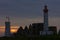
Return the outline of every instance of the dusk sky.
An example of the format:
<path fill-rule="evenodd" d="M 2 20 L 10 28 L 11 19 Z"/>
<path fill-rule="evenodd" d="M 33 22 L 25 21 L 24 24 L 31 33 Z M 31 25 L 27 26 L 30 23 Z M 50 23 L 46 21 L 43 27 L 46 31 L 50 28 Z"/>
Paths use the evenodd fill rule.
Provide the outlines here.
<path fill-rule="evenodd" d="M 35 23 L 39 22 L 43 22 L 43 9 L 45 4 L 49 5 L 48 6 L 49 12 L 49 25 L 52 26 L 57 26 L 58 29 L 60 26 L 60 0 L 0 0 L 0 26 L 4 26 L 4 23 L 6 19 L 5 17 L 8 16 L 10 17 L 11 25 L 16 26 L 23 26 L 28 25 L 35 22 Z"/>

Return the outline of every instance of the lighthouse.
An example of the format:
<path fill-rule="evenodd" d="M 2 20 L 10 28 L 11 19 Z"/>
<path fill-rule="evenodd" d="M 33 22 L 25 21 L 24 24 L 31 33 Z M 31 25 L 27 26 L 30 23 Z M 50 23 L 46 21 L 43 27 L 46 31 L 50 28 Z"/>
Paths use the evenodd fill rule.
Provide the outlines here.
<path fill-rule="evenodd" d="M 44 14 L 44 30 L 47 34 L 48 28 L 48 10 L 47 5 L 45 5 L 43 10 Z"/>
<path fill-rule="evenodd" d="M 44 24 L 43 31 L 40 31 L 40 35 L 50 35 L 54 33 L 51 31 L 49 31 L 48 26 L 48 10 L 47 5 L 45 5 L 43 10 L 44 14 L 43 13 L 44 17 Z"/>
<path fill-rule="evenodd" d="M 10 21 L 9 17 L 6 17 L 7 20 L 5 22 L 5 36 L 8 36 L 9 38 L 10 34 Z"/>

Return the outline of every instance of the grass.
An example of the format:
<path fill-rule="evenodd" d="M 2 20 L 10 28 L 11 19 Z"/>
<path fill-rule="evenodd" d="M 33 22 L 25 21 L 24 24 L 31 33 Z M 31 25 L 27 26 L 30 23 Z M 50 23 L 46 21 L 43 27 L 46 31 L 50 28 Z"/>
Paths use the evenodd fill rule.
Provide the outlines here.
<path fill-rule="evenodd" d="M 47 36 L 43 36 L 33 37 L 22 36 L 18 37 L 0 37 L 0 40 L 59 40 L 60 39 L 60 35 L 51 35 Z"/>

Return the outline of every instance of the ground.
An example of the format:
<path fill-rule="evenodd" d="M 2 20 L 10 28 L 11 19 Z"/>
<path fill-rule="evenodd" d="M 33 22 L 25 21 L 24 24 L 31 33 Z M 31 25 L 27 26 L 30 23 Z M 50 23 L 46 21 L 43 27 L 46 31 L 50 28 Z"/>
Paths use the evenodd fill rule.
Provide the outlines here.
<path fill-rule="evenodd" d="M 18 37 L 0 37 L 0 40 L 59 40 L 60 39 L 60 35 L 52 35 L 48 36 L 45 36 L 33 37 L 22 36 Z"/>

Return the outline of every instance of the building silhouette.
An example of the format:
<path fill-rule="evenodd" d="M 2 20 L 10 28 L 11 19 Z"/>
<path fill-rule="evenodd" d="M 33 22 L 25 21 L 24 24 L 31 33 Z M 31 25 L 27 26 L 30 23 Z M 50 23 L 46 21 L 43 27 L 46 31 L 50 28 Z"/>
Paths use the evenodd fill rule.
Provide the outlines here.
<path fill-rule="evenodd" d="M 27 36 L 29 35 L 29 30 L 27 26 L 26 25 L 23 32 L 25 33 L 22 35 Z"/>
<path fill-rule="evenodd" d="M 40 35 L 40 31 L 43 31 L 43 23 L 32 23 L 31 27 L 32 33 L 32 35 Z"/>
<path fill-rule="evenodd" d="M 20 27 L 17 31 L 16 36 L 23 36 L 24 32 L 23 34 L 24 31 L 21 25 Z"/>
<path fill-rule="evenodd" d="M 29 25 L 29 29 L 26 25 L 24 29 L 21 27 L 19 28 L 16 34 L 16 35 L 23 36 L 34 36 L 47 35 L 53 35 L 57 34 L 57 30 L 56 26 L 49 26 L 48 23 L 48 10 L 47 5 L 45 5 L 43 10 L 44 14 L 44 22 L 42 23 L 33 23 Z"/>
<path fill-rule="evenodd" d="M 57 33 L 57 27 L 55 26 L 50 26 L 49 25 L 48 30 L 53 32 L 54 35 L 58 34 Z"/>
<path fill-rule="evenodd" d="M 41 35 L 40 32 L 41 31 L 45 30 L 44 29 L 44 23 L 33 23 L 29 25 L 29 29 L 26 25 L 24 29 L 21 27 L 19 28 L 16 34 L 18 36 L 40 36 Z M 56 35 L 57 34 L 57 30 L 56 26 L 49 26 L 48 29 L 49 32 L 53 33 L 50 35 Z M 51 32 L 51 31 L 52 31 L 53 32 Z"/>

